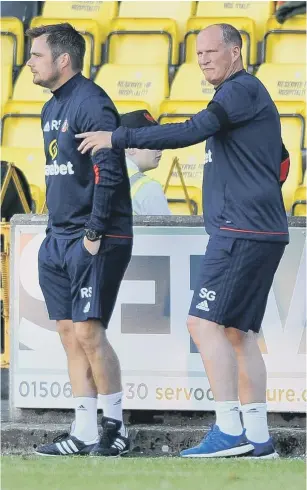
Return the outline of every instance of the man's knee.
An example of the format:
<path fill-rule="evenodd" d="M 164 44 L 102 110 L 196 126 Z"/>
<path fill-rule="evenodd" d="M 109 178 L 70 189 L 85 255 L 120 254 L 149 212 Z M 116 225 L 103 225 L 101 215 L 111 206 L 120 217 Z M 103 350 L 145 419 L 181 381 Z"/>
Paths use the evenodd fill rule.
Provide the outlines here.
<path fill-rule="evenodd" d="M 79 342 L 83 348 L 87 352 L 94 350 L 107 340 L 105 330 L 99 321 L 87 321 L 85 322 L 79 322 L 75 323 L 75 331 L 76 337 Z"/>
<path fill-rule="evenodd" d="M 61 320 L 56 322 L 57 328 L 57 330 L 62 339 L 68 339 L 75 335 L 74 332 L 74 326 L 72 320 Z"/>
<path fill-rule="evenodd" d="M 74 326 L 72 320 L 61 320 L 56 322 L 57 328 L 57 330 L 60 336 L 63 345 L 65 349 L 66 349 L 75 342 L 75 337 Z"/>
<path fill-rule="evenodd" d="M 253 340 L 252 332 L 247 333 L 232 327 L 230 327 L 225 329 L 225 332 L 229 341 L 230 341 L 233 347 L 237 350 L 245 349 L 248 342 Z"/>
<path fill-rule="evenodd" d="M 198 347 L 202 339 L 211 337 L 216 334 L 220 334 L 220 333 L 224 328 L 216 323 L 208 320 L 201 319 L 197 317 L 189 316 L 187 320 L 187 327 L 190 334 L 193 340 Z"/>

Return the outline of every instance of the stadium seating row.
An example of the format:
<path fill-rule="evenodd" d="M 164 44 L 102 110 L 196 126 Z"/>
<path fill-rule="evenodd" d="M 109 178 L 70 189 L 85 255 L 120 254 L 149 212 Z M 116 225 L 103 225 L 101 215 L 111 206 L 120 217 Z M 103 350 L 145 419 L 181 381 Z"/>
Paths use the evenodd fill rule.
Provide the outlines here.
<path fill-rule="evenodd" d="M 277 103 L 281 114 L 282 132 L 285 143 L 291 154 L 292 165 L 289 177 L 283 188 L 283 192 L 287 210 L 291 209 L 296 187 L 302 182 L 302 169 L 301 150 L 304 146 L 305 120 L 305 105 L 304 101 L 305 85 L 305 67 L 298 64 L 292 74 L 289 68 L 278 66 L 262 65 L 259 70 L 258 76 L 271 90 L 271 94 Z M 7 147 L 10 156 L 25 153 L 21 148 L 29 148 L 34 155 L 41 155 L 40 151 L 33 153 L 32 148 L 43 148 L 42 134 L 40 126 L 40 114 L 43 102 L 32 102 L 32 90 L 41 94 L 41 99 L 47 100 L 49 95 L 45 90 L 33 85 L 30 73 L 27 93 L 30 101 L 20 101 L 25 85 L 24 81 L 17 82 L 13 100 L 7 104 L 2 127 L 2 146 Z M 166 85 L 167 77 L 164 66 L 159 70 L 161 78 L 160 83 L 156 73 L 157 67 L 148 67 L 145 71 L 138 71 L 138 67 L 134 67 L 133 73 L 139 77 L 122 80 L 107 72 L 112 66 L 104 65 L 97 77 L 97 83 L 106 88 L 114 99 L 120 113 L 124 113 L 140 108 L 146 108 L 152 112 L 152 105 L 146 104 L 141 100 L 153 101 L 146 97 L 146 90 L 156 96 L 159 87 L 165 88 L 160 94 L 162 99 L 168 93 Z M 212 95 L 212 88 L 202 81 L 200 70 L 193 65 L 182 65 L 183 79 L 179 73 L 174 81 L 169 99 L 162 102 L 159 112 L 160 123 L 175 122 L 180 122 L 203 108 Z M 203 143 L 187 150 L 180 150 L 179 159 L 185 169 L 184 176 L 190 187 L 200 188 L 204 149 Z M 30 179 L 38 204 L 38 210 L 42 205 L 43 196 L 39 195 L 39 190 L 44 188 L 43 173 L 37 171 L 36 163 L 30 159 L 26 164 L 33 169 Z M 164 152 L 165 164 L 161 164 L 156 176 L 160 182 L 165 182 L 166 178 L 165 172 L 169 169 L 174 152 Z M 129 96 L 119 98 L 123 90 Z M 198 77 L 199 84 L 198 91 L 195 81 Z M 192 80 L 195 85 L 188 84 L 186 80 Z M 112 87 L 118 91 L 112 93 Z M 191 95 L 199 99 L 193 100 Z M 284 80 L 286 72 L 288 78 Z M 122 89 L 117 89 L 119 84 Z"/>
<path fill-rule="evenodd" d="M 92 67 L 100 65 L 102 60 L 102 45 L 106 44 L 105 62 L 119 64 L 130 64 L 132 59 L 135 64 L 162 64 L 177 65 L 182 62 L 196 62 L 195 45 L 196 36 L 200 29 L 218 22 L 230 22 L 241 31 L 243 39 L 243 58 L 246 66 L 256 64 L 259 59 L 257 42 L 264 40 L 262 61 L 277 63 L 281 62 L 292 63 L 306 62 L 306 29 L 305 16 L 298 16 L 288 20 L 283 24 L 279 24 L 272 15 L 274 2 L 199 2 L 196 8 L 196 2 L 161 2 L 158 10 L 154 2 L 134 2 L 122 1 L 118 10 L 118 2 L 101 2 L 89 5 L 84 2 L 63 2 L 60 10 L 53 1 L 45 1 L 42 16 L 32 18 L 31 27 L 47 24 L 69 21 L 84 35 L 86 42 L 86 54 L 85 73 L 87 77 Z M 1 63 L 21 66 L 23 63 L 24 47 L 23 23 L 18 18 L 3 18 L 1 30 L 4 56 Z M 183 56 L 180 60 L 179 43 L 183 43 Z M 293 38 L 297 49 L 293 50 Z"/>
<path fill-rule="evenodd" d="M 125 66 L 105 64 L 101 67 L 95 79 L 96 83 L 105 89 L 117 106 L 120 114 L 145 105 L 155 117 L 160 117 L 160 123 L 168 122 L 170 117 L 179 119 L 181 114 L 185 117 L 205 107 L 205 103 L 212 99 L 214 88 L 206 82 L 198 66 L 186 63 L 180 67 L 169 89 L 167 67 L 158 65 L 150 66 L 129 65 Z M 265 84 L 277 106 L 281 115 L 284 139 L 287 147 L 297 149 L 306 147 L 306 112 L 305 105 L 306 83 L 306 65 L 284 65 L 262 64 L 257 73 L 257 77 Z M 43 105 L 50 97 L 50 91 L 33 84 L 31 70 L 27 67 L 23 67 L 14 87 L 11 100 L 3 107 L 2 145 L 15 147 L 19 146 L 38 147 L 42 145 L 39 117 Z M 194 109 L 192 103 L 197 103 Z"/>
<path fill-rule="evenodd" d="M 221 2 L 169 1 L 158 2 L 148 1 L 138 3 L 124 0 L 119 3 L 114 1 L 85 3 L 81 1 L 67 1 L 62 3 L 59 10 L 59 5 L 49 0 L 44 2 L 40 17 L 56 19 L 76 19 L 93 20 L 99 25 L 104 41 L 107 35 L 110 21 L 118 17 L 131 18 L 167 18 L 175 20 L 180 42 L 182 42 L 185 34 L 186 23 L 189 18 L 194 16 L 201 17 L 222 17 L 226 18 L 241 17 L 251 18 L 255 21 L 257 39 L 261 40 L 264 35 L 266 22 L 274 13 L 274 1 L 238 2 Z M 26 12 L 14 4 L 9 8 L 7 4 L 2 8 L 2 15 L 17 17 L 23 21 L 27 18 L 27 26 L 29 23 L 28 12 L 32 11 L 32 17 L 36 16 L 38 2 L 31 2 L 32 10 L 26 5 Z M 22 2 L 26 4 L 30 2 Z"/>
<path fill-rule="evenodd" d="M 141 108 L 147 108 L 161 123 L 180 122 L 204 108 L 213 95 L 213 88 L 205 80 L 197 65 L 193 64 L 184 64 L 179 68 L 169 92 L 167 67 L 163 66 L 120 66 L 107 64 L 102 66 L 96 77 L 95 82 L 107 91 L 114 101 L 120 113 L 124 113 Z M 257 73 L 260 80 L 266 85 L 278 107 L 281 117 L 283 139 L 291 154 L 292 165 L 289 177 L 283 189 L 284 198 L 287 210 L 290 212 L 296 188 L 302 181 L 303 169 L 301 151 L 306 146 L 306 123 L 305 96 L 306 78 L 305 65 L 280 65 L 262 64 Z M 43 147 L 43 140 L 40 125 L 40 115 L 43 104 L 50 96 L 50 92 L 33 84 L 31 71 L 25 66 L 15 84 L 12 99 L 5 105 L 2 123 L 2 134 L 1 145 L 6 149 L 4 153 L 9 152 L 10 157 L 21 154 L 20 161 L 24 159 L 25 148 L 31 149 L 31 155 L 41 155 L 40 151 L 33 151 Z M 198 194 L 201 184 L 204 145 L 200 144 L 186 151 L 175 152 L 165 152 L 164 161 L 156 172 L 156 177 L 160 182 L 164 183 L 174 155 L 179 156 L 181 166 L 185 168 L 184 175 L 191 192 Z M 31 160 L 24 163 L 29 167 L 25 172 L 27 176 L 31 168 L 36 169 L 30 177 L 34 199 L 37 203 L 37 210 L 42 208 L 44 201 L 44 191 L 43 174 L 37 171 L 36 162 Z M 198 212 L 201 212 L 201 202 L 198 198 Z"/>
<path fill-rule="evenodd" d="M 159 2 L 159 10 L 155 2 L 112 2 L 63 2 L 58 10 L 55 2 L 45 1 L 41 17 L 32 18 L 31 26 L 65 21 L 69 21 L 84 35 L 86 42 L 85 76 L 89 77 L 95 73 L 90 69 L 101 64 L 102 54 L 102 43 L 106 44 L 106 63 L 96 70 L 94 81 L 104 88 L 114 101 L 120 113 L 146 107 L 161 123 L 180 122 L 204 108 L 213 95 L 213 88 L 205 80 L 197 64 L 195 45 L 196 36 L 200 29 L 215 22 L 230 22 L 241 31 L 244 43 L 243 54 L 245 65 L 257 62 L 257 43 L 262 41 L 263 59 L 274 60 L 278 64 L 266 62 L 260 65 L 256 75 L 266 85 L 280 113 L 283 139 L 290 152 L 292 164 L 289 179 L 282 189 L 287 210 L 291 211 L 294 201 L 300 199 L 303 187 L 297 188 L 302 183 L 303 175 L 302 152 L 306 145 L 306 108 L 305 104 L 306 78 L 305 16 L 298 16 L 279 25 L 272 15 L 274 2 Z M 30 69 L 23 66 L 13 87 L 13 69 L 24 64 L 24 35 L 22 22 L 15 18 L 5 18 L 1 28 L 1 103 L 2 129 L 1 133 L 2 159 L 14 162 L 23 169 L 29 180 L 37 211 L 42 211 L 45 200 L 43 173 L 36 170 L 45 162 L 42 151 L 43 143 L 40 122 L 40 115 L 43 104 L 50 96 L 50 92 L 33 84 Z M 160 168 L 152 172 L 161 183 L 165 184 L 174 156 L 178 157 L 186 184 L 197 214 L 202 213 L 201 189 L 204 143 L 191 148 L 164 152 Z M 184 195 L 180 180 L 175 169 L 167 195 L 169 199 Z M 170 87 L 169 83 L 169 66 L 181 63 Z M 176 213 L 188 214 L 187 204 L 176 202 Z M 302 212 L 302 205 L 298 203 L 293 209 L 296 214 Z M 179 57 L 179 43 L 183 43 L 183 51 Z"/>

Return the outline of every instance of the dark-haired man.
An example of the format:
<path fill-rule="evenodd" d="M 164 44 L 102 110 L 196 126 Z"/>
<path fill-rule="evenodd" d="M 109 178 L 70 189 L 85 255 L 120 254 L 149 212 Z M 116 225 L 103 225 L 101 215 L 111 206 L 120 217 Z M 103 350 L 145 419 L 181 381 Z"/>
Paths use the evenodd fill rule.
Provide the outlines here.
<path fill-rule="evenodd" d="M 207 140 L 204 171 L 203 202 L 205 227 L 210 237 L 189 312 L 188 329 L 201 355 L 215 400 L 216 424 L 199 445 L 181 452 L 182 457 L 219 457 L 245 455 L 261 458 L 276 458 L 277 454 L 268 433 L 266 406 L 266 370 L 257 340 L 274 275 L 289 239 L 287 220 L 280 187 L 287 175 L 289 163 L 288 154 L 282 143 L 279 115 L 270 95 L 258 79 L 247 73 L 243 68 L 241 52 L 242 42 L 240 33 L 230 24 L 212 25 L 200 32 L 197 38 L 197 52 L 199 65 L 207 81 L 215 87 L 215 94 L 208 107 L 186 122 L 139 129 L 119 128 L 114 132 L 89 133 L 77 136 L 84 139 L 79 148 L 82 153 L 103 148 L 127 148 L 172 149 L 189 146 Z M 239 399 L 243 413 L 244 431 L 240 421 Z"/>
<path fill-rule="evenodd" d="M 115 130 L 119 126 L 120 118 L 111 100 L 102 89 L 81 75 L 85 50 L 84 38 L 69 23 L 38 27 L 30 30 L 26 34 L 33 40 L 30 59 L 27 63 L 33 74 L 33 83 L 51 89 L 53 96 L 45 105 L 42 111 L 42 126 L 46 159 L 45 168 L 49 217 L 47 233 L 39 252 L 39 282 L 44 295 L 50 319 L 55 320 L 68 361 L 68 370 L 75 403 L 75 418 L 70 434 L 63 434 L 53 442 L 37 449 L 36 453 L 42 455 L 92 455 L 117 456 L 129 451 L 129 442 L 122 416 L 122 391 L 119 361 L 106 336 L 106 330 L 113 310 L 120 284 L 131 257 L 132 239 L 132 213 L 129 184 L 123 150 L 99 151 L 93 156 L 79 154 L 74 136 L 81 131 Z M 97 396 L 104 415 L 102 419 L 103 435 L 99 440 L 97 424 Z"/>

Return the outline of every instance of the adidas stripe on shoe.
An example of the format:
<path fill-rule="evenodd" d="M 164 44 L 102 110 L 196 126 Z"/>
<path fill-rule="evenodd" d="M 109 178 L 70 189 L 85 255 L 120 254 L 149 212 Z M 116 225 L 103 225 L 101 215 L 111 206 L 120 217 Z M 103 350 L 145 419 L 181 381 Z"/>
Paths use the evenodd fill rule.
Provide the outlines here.
<path fill-rule="evenodd" d="M 120 430 L 122 423 L 121 421 L 106 417 L 102 417 L 102 421 L 101 423 L 103 430 L 103 432 L 100 440 L 91 451 L 90 455 L 94 456 L 117 457 L 127 453 L 129 451 L 130 445 L 127 430 L 126 432 L 126 436 L 123 436 L 120 432 Z"/>
<path fill-rule="evenodd" d="M 35 450 L 35 454 L 42 456 L 64 456 L 89 455 L 91 451 L 94 447 L 97 441 L 94 441 L 90 443 L 86 443 L 67 433 L 65 433 L 56 437 L 51 444 L 48 444 L 41 446 Z"/>
<path fill-rule="evenodd" d="M 251 443 L 248 442 L 245 436 L 245 430 L 240 436 L 233 436 L 222 432 L 216 424 L 211 429 L 197 446 L 181 451 L 180 456 L 187 458 L 209 458 L 232 457 L 250 453 L 254 448 Z"/>
<path fill-rule="evenodd" d="M 247 441 L 253 446 L 253 450 L 249 453 L 248 454 L 243 456 L 244 459 L 278 459 L 279 455 L 275 449 L 272 438 L 269 439 L 269 440 L 263 443 L 256 443 L 249 440 Z"/>

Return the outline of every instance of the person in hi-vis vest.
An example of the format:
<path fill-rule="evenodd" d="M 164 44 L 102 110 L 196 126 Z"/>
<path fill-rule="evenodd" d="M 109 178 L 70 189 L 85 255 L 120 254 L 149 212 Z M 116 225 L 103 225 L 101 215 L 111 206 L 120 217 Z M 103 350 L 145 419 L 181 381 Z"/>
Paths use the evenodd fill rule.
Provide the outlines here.
<path fill-rule="evenodd" d="M 168 206 L 167 199 L 164 193 L 161 184 L 143 173 L 158 167 L 162 154 L 161 150 L 156 150 L 142 149 L 144 150 L 130 148 L 126 150 L 126 161 L 128 173 L 130 181 L 131 195 L 133 210 L 133 215 L 170 215 L 171 213 Z M 147 110 L 138 110 L 122 115 L 121 120 L 121 125 L 130 128 L 138 128 L 146 126 L 152 126 L 158 124 Z"/>

